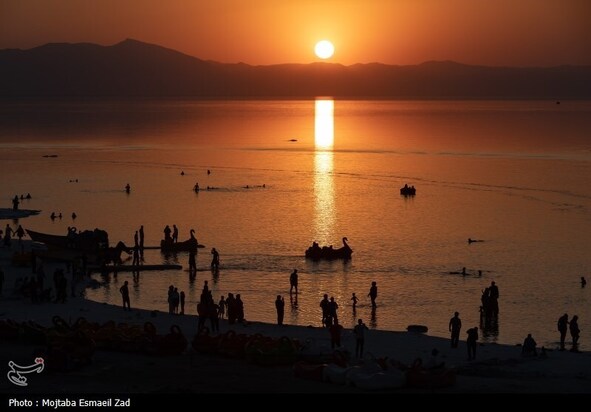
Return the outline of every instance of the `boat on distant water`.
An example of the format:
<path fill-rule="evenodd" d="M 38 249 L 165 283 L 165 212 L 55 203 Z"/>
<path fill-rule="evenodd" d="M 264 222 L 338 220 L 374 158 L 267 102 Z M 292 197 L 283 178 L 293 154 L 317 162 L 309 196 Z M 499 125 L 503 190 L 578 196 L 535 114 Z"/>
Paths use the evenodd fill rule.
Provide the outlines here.
<path fill-rule="evenodd" d="M 408 186 L 408 184 L 405 184 L 404 187 L 400 188 L 400 194 L 406 197 L 408 196 L 412 196 L 416 195 L 416 190 L 414 186 Z"/>
<path fill-rule="evenodd" d="M 196 252 L 198 248 L 203 248 L 206 246 L 202 244 L 198 244 L 197 240 L 194 236 L 194 231 L 193 228 L 190 232 L 190 236 L 191 236 L 188 240 L 180 242 L 175 242 L 170 238 L 161 240 L 160 244 L 160 248 L 162 252 L 180 252 L 185 251 L 189 252 L 194 251 Z"/>
<path fill-rule="evenodd" d="M 313 242 L 312 246 L 307 249 L 305 253 L 305 257 L 316 261 L 321 260 L 331 260 L 342 259 L 347 260 L 351 258 L 353 251 L 347 243 L 348 239 L 346 237 L 342 237 L 343 247 L 334 249 L 332 245 L 320 247 L 317 242 Z"/>
<path fill-rule="evenodd" d="M 56 235 L 38 232 L 28 229 L 26 230 L 31 239 L 36 242 L 44 243 L 48 249 L 72 249 L 90 252 L 94 252 L 98 250 L 107 248 L 109 246 L 108 233 L 102 229 L 86 230 L 79 233 L 75 228 L 71 228 L 68 235 Z"/>

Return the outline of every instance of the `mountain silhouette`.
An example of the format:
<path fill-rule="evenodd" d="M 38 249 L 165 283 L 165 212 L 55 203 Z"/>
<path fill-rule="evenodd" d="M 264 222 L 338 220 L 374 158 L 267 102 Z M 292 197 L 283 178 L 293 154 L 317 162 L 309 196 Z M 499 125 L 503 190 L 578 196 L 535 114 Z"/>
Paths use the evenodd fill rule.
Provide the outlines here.
<path fill-rule="evenodd" d="M 14 49 L 0 50 L 0 98 L 45 97 L 183 97 L 206 98 L 306 98 L 318 96 L 332 96 L 336 98 L 367 98 L 372 99 L 405 98 L 438 99 L 591 99 L 591 66 L 521 67 L 492 67 L 467 65 L 449 61 L 400 66 L 375 63 L 346 66 L 332 63 L 286 64 L 255 66 L 242 63 L 230 64 L 203 60 L 160 46 L 128 39 L 110 47 L 87 43 L 52 43 L 26 50 Z"/>

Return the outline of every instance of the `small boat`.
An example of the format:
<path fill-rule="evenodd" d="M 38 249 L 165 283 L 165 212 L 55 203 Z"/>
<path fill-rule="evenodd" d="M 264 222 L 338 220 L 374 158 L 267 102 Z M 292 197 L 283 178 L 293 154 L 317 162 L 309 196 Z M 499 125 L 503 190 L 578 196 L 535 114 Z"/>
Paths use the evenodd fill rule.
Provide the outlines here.
<path fill-rule="evenodd" d="M 31 239 L 35 242 L 44 243 L 48 249 L 71 249 L 92 252 L 102 249 L 107 248 L 109 244 L 107 232 L 99 229 L 87 230 L 81 232 L 77 232 L 76 228 L 70 228 L 70 231 L 68 235 L 56 235 L 33 231 L 28 229 L 26 230 Z"/>
<path fill-rule="evenodd" d="M 307 249 L 305 253 L 305 257 L 316 261 L 319 260 L 330 260 L 343 259 L 347 260 L 351 258 L 353 251 L 347 243 L 348 239 L 346 237 L 342 237 L 343 247 L 335 249 L 331 246 L 326 246 L 320 247 L 317 242 L 313 242 L 312 246 Z"/>
<path fill-rule="evenodd" d="M 406 183 L 405 186 L 401 188 L 400 189 L 400 193 L 401 195 L 406 197 L 408 196 L 412 196 L 416 195 L 416 190 L 414 186 L 408 186 Z"/>
<path fill-rule="evenodd" d="M 194 236 L 194 232 L 193 228 L 190 232 L 190 236 L 191 236 L 188 240 L 180 242 L 173 242 L 172 239 L 165 239 L 161 240 L 160 246 L 161 252 L 182 252 L 186 251 L 189 252 L 194 251 L 196 252 L 198 248 L 204 248 L 206 245 L 198 244 L 197 240 Z"/>

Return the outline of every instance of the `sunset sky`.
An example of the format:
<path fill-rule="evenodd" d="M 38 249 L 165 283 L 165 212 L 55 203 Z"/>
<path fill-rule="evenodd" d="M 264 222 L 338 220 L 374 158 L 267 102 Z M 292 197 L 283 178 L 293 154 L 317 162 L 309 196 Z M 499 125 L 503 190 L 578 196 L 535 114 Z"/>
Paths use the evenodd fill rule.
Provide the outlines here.
<path fill-rule="evenodd" d="M 348 65 L 357 63 L 416 64 L 430 60 L 452 60 L 464 63 L 501 66 L 548 66 L 564 64 L 591 64 L 591 0 L 585 0 L 238 0 L 0 0 L 0 48 L 30 48 L 50 42 L 91 42 L 109 46 L 128 38 L 161 45 L 204 59 L 230 63 L 243 62 L 250 64 L 307 63 L 315 61 L 314 46 L 318 40 L 329 39 L 337 51 L 329 61 Z"/>

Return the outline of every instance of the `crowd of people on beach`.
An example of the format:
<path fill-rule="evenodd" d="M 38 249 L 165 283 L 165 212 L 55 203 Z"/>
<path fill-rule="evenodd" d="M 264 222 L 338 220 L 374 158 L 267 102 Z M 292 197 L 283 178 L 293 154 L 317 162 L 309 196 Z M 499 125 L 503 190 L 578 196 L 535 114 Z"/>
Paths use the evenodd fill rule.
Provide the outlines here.
<path fill-rule="evenodd" d="M 206 327 L 206 320 L 210 319 L 209 333 L 219 333 L 219 319 L 223 319 L 227 316 L 228 324 L 245 323 L 244 303 L 239 293 L 227 293 L 227 300 L 223 295 L 216 303 L 205 279 L 200 299 L 197 304 L 198 326 L 198 333 L 202 333 Z M 34 276 L 17 279 L 14 288 L 16 294 L 26 298 L 30 298 L 32 303 L 52 301 L 58 303 L 66 303 L 68 295 L 67 290 L 68 283 L 63 269 L 56 269 L 53 276 L 55 294 L 52 297 L 52 288 L 46 286 L 43 262 L 36 258 L 33 267 Z M 341 347 L 341 338 L 344 328 L 339 322 L 339 305 L 333 296 L 325 293 L 320 303 L 321 325 L 328 330 L 332 349 Z M 482 291 L 480 311 L 481 322 L 498 318 L 500 292 L 494 280 Z M 578 352 L 580 329 L 577 314 L 571 318 L 566 313 L 557 320 L 557 328 L 560 334 L 560 350 L 565 350 L 566 337 L 569 331 L 572 338 L 572 352 Z M 169 314 L 182 315 L 186 313 L 185 300 L 185 293 L 173 285 L 169 285 L 168 297 Z M 355 340 L 355 354 L 358 358 L 363 356 L 367 326 L 359 318 L 352 330 Z M 457 311 L 448 323 L 450 336 L 451 348 L 458 348 L 462 329 L 462 322 Z M 476 358 L 477 343 L 479 339 L 479 328 L 475 326 L 466 330 L 466 342 L 468 361 Z M 522 345 L 522 356 L 538 356 L 537 344 L 532 334 L 528 334 Z M 80 265 L 78 261 L 72 270 L 71 294 L 75 297 L 75 286 L 88 272 L 84 265 Z M 7 224 L 4 232 L 3 245 L 10 245 L 11 238 L 16 235 L 21 242 L 25 232 L 20 224 L 16 230 Z M 274 303 L 278 325 L 284 325 L 285 301 L 283 295 L 277 295 Z M 289 276 L 290 298 L 295 294 L 297 299 L 299 281 L 298 270 L 294 269 Z M 372 281 L 367 294 L 373 312 L 377 306 L 378 290 L 377 281 Z M 143 225 L 134 233 L 134 251 L 144 250 L 144 229 Z M 124 310 L 131 311 L 128 282 L 126 281 L 120 289 Z M 165 238 L 178 242 L 178 228 L 174 224 L 172 229 L 165 230 Z M 211 251 L 212 257 L 211 268 L 217 270 L 219 265 L 219 253 L 214 247 Z M 350 301 L 354 315 L 359 299 L 353 291 Z M 4 284 L 4 273 L 0 268 L 0 295 Z M 134 264 L 140 264 L 139 256 L 134 255 Z M 581 276 L 581 287 L 585 287 L 585 278 Z M 545 357 L 545 347 L 541 352 Z"/>

